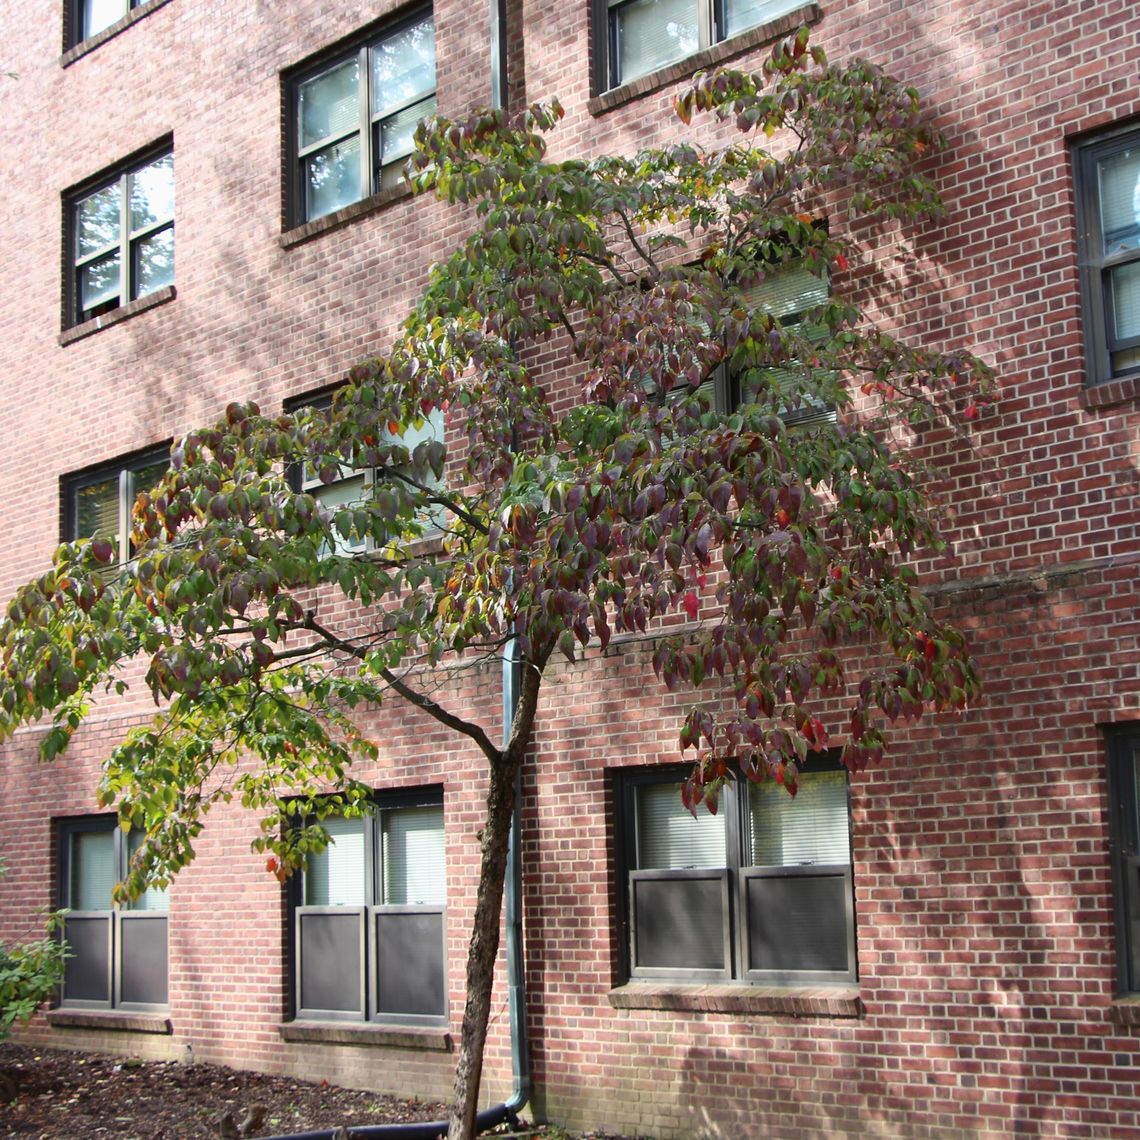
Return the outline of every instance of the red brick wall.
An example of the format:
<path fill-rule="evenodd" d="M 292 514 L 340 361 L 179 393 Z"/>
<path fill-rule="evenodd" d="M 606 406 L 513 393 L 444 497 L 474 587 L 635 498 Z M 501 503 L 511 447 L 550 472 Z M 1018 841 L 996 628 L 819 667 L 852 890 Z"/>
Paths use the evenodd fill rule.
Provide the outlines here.
<path fill-rule="evenodd" d="M 949 211 L 916 239 L 910 261 L 885 241 L 868 269 L 835 289 L 896 289 L 877 309 L 884 324 L 943 347 L 973 347 L 998 369 L 1005 397 L 965 441 L 924 441 L 948 470 L 942 484 L 955 560 L 923 567 L 949 613 L 970 632 L 988 683 L 983 705 L 897 737 L 886 765 L 852 780 L 860 1018 L 616 1009 L 609 998 L 618 976 L 612 812 L 613 769 L 675 759 L 679 700 L 658 689 L 637 642 L 614 643 L 604 659 L 551 672 L 525 784 L 527 985 L 539 1110 L 562 1122 L 668 1136 L 1140 1136 L 1138 1029 L 1111 1021 L 1115 971 L 1103 727 L 1139 718 L 1140 426 L 1134 392 L 1086 390 L 1069 143 L 1078 134 L 1140 114 L 1140 20 L 1129 3 L 823 2 L 815 31 L 834 59 L 863 52 L 920 87 L 950 143 L 933 162 Z M 59 65 L 60 14 L 0 0 L 5 45 L 0 114 L 11 131 L 0 178 L 0 326 L 6 394 L 0 412 L 5 547 L 0 559 L 0 597 L 43 566 L 58 536 L 59 476 L 168 437 L 210 418 L 230 399 L 257 399 L 266 407 L 336 379 L 355 359 L 386 344 L 425 271 L 461 234 L 465 219 L 429 202 L 400 200 L 297 245 L 282 246 L 281 72 L 382 16 L 389 5 L 170 2 L 65 68 Z M 284 894 L 248 847 L 253 823 L 229 808 L 210 819 L 194 865 L 171 890 L 171 1038 L 34 1027 L 35 1040 L 215 1060 L 436 1096 L 447 1090 L 450 1054 L 282 1043 L 276 1028 L 288 1012 Z M 176 300 L 64 347 L 60 337 L 60 193 L 165 133 L 174 133 L 177 239 Z M 551 147 L 555 157 L 680 138 L 667 85 L 597 115 L 589 107 L 589 5 L 533 0 L 512 6 L 511 100 L 560 95 L 568 114 Z M 51 817 L 92 811 L 97 764 L 132 717 L 149 715 L 142 701 L 91 723 L 64 764 L 36 767 L 32 732 L 5 747 L 0 839 L 10 870 L 0 884 L 0 931 L 12 937 L 52 895 Z M 383 756 L 367 777 L 381 787 L 442 783 L 447 827 L 451 1032 L 458 1033 L 481 813 L 481 763 L 471 750 L 392 706 L 372 716 Z M 437 3 L 440 107 L 454 112 L 487 97 L 485 6 Z M 493 668 L 459 680 L 454 699 L 498 731 L 499 677 Z M 505 999 L 495 1005 L 486 1098 L 503 1096 L 510 1082 Z M 564 357 L 553 344 L 544 360 L 558 399 L 571 399 Z"/>

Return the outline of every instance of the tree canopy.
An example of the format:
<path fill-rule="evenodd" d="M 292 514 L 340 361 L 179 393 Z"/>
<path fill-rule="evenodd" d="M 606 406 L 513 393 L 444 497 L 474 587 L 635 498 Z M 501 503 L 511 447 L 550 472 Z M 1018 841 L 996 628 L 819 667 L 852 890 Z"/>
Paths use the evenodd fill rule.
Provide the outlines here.
<path fill-rule="evenodd" d="M 792 793 L 804 755 L 839 740 L 852 770 L 881 757 L 889 723 L 969 704 L 980 685 L 964 638 L 939 618 L 917 584 L 913 555 L 942 549 L 925 474 L 911 465 L 896 426 L 927 420 L 961 425 L 995 394 L 990 370 L 968 353 L 906 343 L 869 321 L 856 303 L 868 254 L 940 210 L 928 157 L 941 141 L 915 93 L 867 62 L 832 65 L 803 33 L 774 49 L 760 73 L 702 74 L 675 102 L 691 140 L 633 155 L 549 162 L 543 137 L 563 114 L 556 102 L 421 127 L 412 181 L 471 214 L 471 236 L 431 272 L 424 293 L 389 350 L 352 368 L 331 407 L 269 414 L 250 404 L 230 404 L 222 421 L 179 440 L 162 483 L 137 497 L 131 562 L 117 567 L 112 544 L 98 538 L 61 545 L 43 576 L 16 592 L 0 630 L 0 731 L 50 715 L 40 750 L 46 760 L 61 753 L 103 689 L 122 690 L 139 660 L 158 709 L 153 723 L 130 731 L 106 761 L 100 797 L 147 834 L 127 889 L 184 866 L 211 804 L 236 797 L 263 819 L 253 843 L 283 876 L 323 842 L 322 817 L 364 810 L 370 790 L 352 764 L 377 755 L 352 710 L 392 699 L 408 701 L 474 743 L 486 758 L 491 784 L 475 942 L 495 946 L 512 786 L 534 723 L 543 671 L 555 654 L 576 662 L 620 633 L 654 635 L 652 665 L 666 688 L 693 690 L 677 749 L 695 761 L 684 795 L 694 809 L 734 775 L 777 779 Z M 424 678 L 455 655 L 497 654 L 514 638 L 524 664 L 522 694 L 509 740 L 456 712 Z M 485 1022 L 494 949 L 479 978 L 470 972 L 457 1102 L 472 1101 Z M 332 485 L 349 469 L 376 473 L 359 499 L 330 508 L 295 473 Z M 553 398 L 547 341 L 566 361 L 555 380 L 579 393 L 570 406 Z M 695 125 L 711 113 L 727 144 L 703 149 Z M 444 415 L 447 433 L 409 444 L 409 433 Z"/>

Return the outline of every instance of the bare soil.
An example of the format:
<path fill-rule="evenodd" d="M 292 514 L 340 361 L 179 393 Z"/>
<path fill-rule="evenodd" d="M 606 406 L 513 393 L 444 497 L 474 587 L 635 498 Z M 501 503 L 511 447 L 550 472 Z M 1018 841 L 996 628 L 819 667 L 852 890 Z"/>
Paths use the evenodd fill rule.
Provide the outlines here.
<path fill-rule="evenodd" d="M 237 1140 L 284 1135 L 311 1130 L 446 1119 L 445 1106 L 287 1078 L 270 1076 L 202 1063 L 144 1062 L 0 1043 L 0 1095 L 5 1084 L 14 1099 L 0 1105 L 0 1136 L 34 1140 L 86 1140 L 110 1136 L 126 1140 Z M 565 1131 L 521 1126 L 513 1129 L 506 1125 L 498 1136 L 544 1137 L 548 1140 L 574 1140 Z M 578 1140 L 632 1140 L 600 1133 L 579 1135 Z"/>

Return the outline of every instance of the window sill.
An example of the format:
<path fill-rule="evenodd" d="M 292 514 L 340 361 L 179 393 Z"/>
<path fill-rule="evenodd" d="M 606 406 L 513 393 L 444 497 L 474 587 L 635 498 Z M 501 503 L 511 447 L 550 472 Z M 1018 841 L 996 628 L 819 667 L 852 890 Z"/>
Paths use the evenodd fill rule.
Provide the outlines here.
<path fill-rule="evenodd" d="M 68 345 L 144 312 L 174 300 L 176 296 L 175 286 L 171 285 L 164 287 L 99 316 L 83 322 L 65 330 L 59 336 L 58 343 L 62 346 Z"/>
<path fill-rule="evenodd" d="M 727 984 L 693 985 L 633 982 L 611 990 L 608 995 L 609 1002 L 615 1009 L 639 1009 L 687 1012 L 774 1015 L 796 1017 L 857 1018 L 863 1016 L 864 1008 L 857 987 L 759 987 Z"/>
<path fill-rule="evenodd" d="M 131 1012 L 57 1008 L 47 1012 L 47 1023 L 54 1028 L 73 1028 L 120 1031 L 148 1034 L 169 1035 L 174 1031 L 169 1017 L 161 1014 L 129 1013 Z"/>
<path fill-rule="evenodd" d="M 1103 408 L 1137 399 L 1140 395 L 1140 377 L 1133 376 L 1103 382 L 1086 388 L 1082 391 L 1080 401 L 1083 407 L 1090 409 Z"/>
<path fill-rule="evenodd" d="M 369 1024 L 347 1024 L 339 1022 L 306 1022 L 294 1021 L 278 1025 L 280 1035 L 284 1041 L 314 1044 L 343 1044 L 401 1048 L 451 1053 L 453 1047 L 452 1037 L 447 1029 Z"/>
<path fill-rule="evenodd" d="M 412 187 L 405 181 L 402 185 L 384 189 L 366 198 L 312 221 L 301 224 L 282 233 L 279 239 L 280 248 L 288 249 L 308 241 L 320 235 L 387 206 L 392 203 L 412 196 Z"/>
<path fill-rule="evenodd" d="M 1109 1020 L 1116 1025 L 1125 1026 L 1140 1026 L 1140 996 L 1115 997 L 1109 1007 Z"/>
<path fill-rule="evenodd" d="M 155 10 L 165 5 L 170 0 L 151 0 L 131 10 L 116 22 L 92 36 L 77 43 L 62 54 L 60 58 L 60 65 L 65 68 L 133 25 Z"/>
<path fill-rule="evenodd" d="M 591 115 L 597 116 L 677 82 L 687 80 L 696 72 L 718 66 L 735 56 L 765 45 L 794 32 L 802 25 L 818 22 L 822 14 L 818 3 L 810 2 L 788 13 L 693 54 L 666 67 L 639 77 L 628 83 L 599 94 L 588 101 L 588 109 Z"/>

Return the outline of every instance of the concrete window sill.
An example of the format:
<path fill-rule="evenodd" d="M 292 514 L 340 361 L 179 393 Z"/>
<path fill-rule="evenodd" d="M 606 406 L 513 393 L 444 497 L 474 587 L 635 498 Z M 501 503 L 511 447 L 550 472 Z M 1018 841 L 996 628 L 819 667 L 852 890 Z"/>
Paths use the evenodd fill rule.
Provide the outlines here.
<path fill-rule="evenodd" d="M 370 214 L 395 202 L 412 197 L 411 185 L 405 182 L 400 185 L 384 189 L 363 199 L 315 220 L 298 225 L 282 233 L 279 239 L 280 248 L 288 249 L 308 241 L 331 230 L 336 229 L 360 217 Z"/>
<path fill-rule="evenodd" d="M 694 985 L 632 982 L 608 992 L 609 1003 L 616 1009 L 644 1009 L 677 1012 L 725 1013 L 737 1015 L 767 1015 L 796 1017 L 857 1018 L 863 1016 L 864 1008 L 857 987 L 764 987 L 726 984 Z"/>
<path fill-rule="evenodd" d="M 60 1008 L 47 1011 L 47 1022 L 54 1028 L 72 1028 L 119 1031 L 148 1034 L 171 1035 L 174 1030 L 170 1018 L 160 1013 L 150 1013 L 98 1010 Z"/>
<path fill-rule="evenodd" d="M 430 1028 L 356 1023 L 292 1021 L 278 1026 L 283 1041 L 315 1044 L 341 1044 L 399 1048 L 443 1052 L 452 1052 L 453 1044 L 450 1032 L 445 1028 Z"/>

